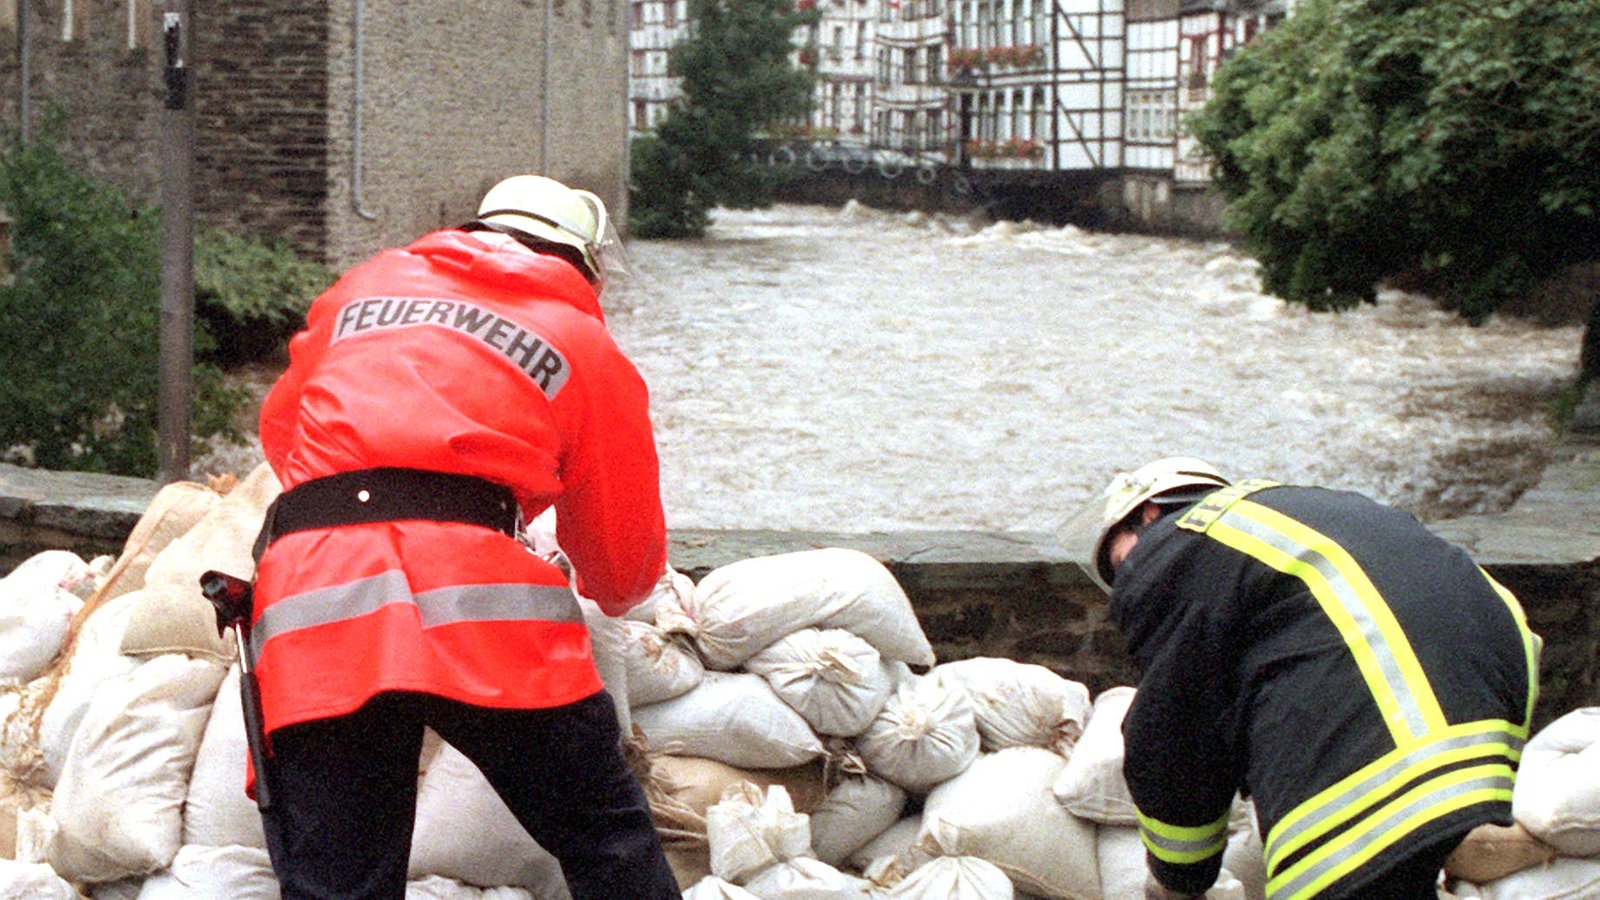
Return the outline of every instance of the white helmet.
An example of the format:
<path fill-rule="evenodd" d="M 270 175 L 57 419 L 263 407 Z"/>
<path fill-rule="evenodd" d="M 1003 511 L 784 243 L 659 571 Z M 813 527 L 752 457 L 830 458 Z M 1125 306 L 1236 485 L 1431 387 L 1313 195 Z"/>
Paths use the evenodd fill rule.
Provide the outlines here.
<path fill-rule="evenodd" d="M 1098 497 L 1069 519 L 1057 531 L 1058 540 L 1070 550 L 1087 550 L 1079 564 L 1094 583 L 1109 594 L 1114 573 L 1109 560 L 1109 538 L 1126 519 L 1140 509 L 1146 501 L 1176 494 L 1185 499 L 1195 499 L 1213 489 L 1229 486 L 1229 482 L 1210 463 L 1196 458 L 1179 456 L 1159 459 L 1130 472 L 1118 472 Z"/>
<path fill-rule="evenodd" d="M 582 255 L 588 279 L 597 286 L 603 283 L 606 273 L 601 258 L 601 248 L 608 238 L 609 224 L 605 207 L 599 197 L 588 191 L 571 188 L 553 179 L 536 175 L 517 175 L 502 180 L 485 194 L 476 214 L 480 221 L 515 230 L 539 239 L 573 247 Z"/>

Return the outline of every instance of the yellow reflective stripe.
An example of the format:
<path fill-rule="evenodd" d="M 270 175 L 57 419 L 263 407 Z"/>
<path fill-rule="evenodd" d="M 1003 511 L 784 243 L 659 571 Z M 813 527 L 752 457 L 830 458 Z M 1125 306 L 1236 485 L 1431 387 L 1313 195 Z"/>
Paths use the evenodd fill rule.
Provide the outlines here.
<path fill-rule="evenodd" d="M 1145 846 L 1157 858 L 1167 863 L 1180 865 L 1198 862 L 1221 853 L 1226 846 L 1229 814 L 1225 813 L 1215 822 L 1200 826 L 1178 826 L 1162 822 L 1140 812 L 1138 817 Z"/>
<path fill-rule="evenodd" d="M 1527 731 L 1502 720 L 1483 720 L 1453 726 L 1420 742 L 1413 742 L 1387 754 L 1307 800 L 1277 822 L 1265 838 L 1264 849 L 1270 871 L 1275 871 L 1279 861 L 1359 815 L 1372 806 L 1375 798 L 1386 796 L 1401 786 L 1428 773 L 1475 757 L 1498 758 L 1511 762 L 1519 761 Z"/>
<path fill-rule="evenodd" d="M 1531 630 L 1527 624 L 1525 613 L 1515 595 L 1480 567 L 1480 571 L 1508 607 L 1521 633 L 1528 670 L 1528 693 L 1525 717 L 1523 723 L 1524 729 L 1530 727 L 1539 692 L 1539 665 L 1543 647 L 1542 638 Z"/>
<path fill-rule="evenodd" d="M 1397 745 L 1447 725 L 1444 714 L 1409 643 L 1386 603 L 1357 563 L 1335 541 L 1289 517 L 1246 499 L 1233 504 L 1207 531 L 1209 535 L 1279 571 L 1304 581 L 1351 651 Z"/>
<path fill-rule="evenodd" d="M 1465 807 L 1486 802 L 1511 802 L 1513 775 L 1509 764 L 1495 762 L 1449 772 L 1416 787 L 1386 804 L 1353 828 L 1309 854 L 1281 873 L 1269 878 L 1266 894 L 1273 900 L 1296 900 L 1313 897 L 1334 882 L 1372 860 L 1375 856 L 1414 833 L 1424 825 Z"/>

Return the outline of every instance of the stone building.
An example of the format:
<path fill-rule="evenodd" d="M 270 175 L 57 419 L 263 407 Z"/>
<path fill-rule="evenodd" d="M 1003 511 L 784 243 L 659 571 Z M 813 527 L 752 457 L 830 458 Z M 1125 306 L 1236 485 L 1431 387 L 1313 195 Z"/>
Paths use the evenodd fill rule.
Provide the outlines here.
<path fill-rule="evenodd" d="M 195 206 L 198 218 L 240 233 L 285 238 L 302 251 L 340 270 L 380 249 L 470 217 L 482 192 L 504 175 L 537 171 L 597 192 L 625 222 L 628 25 L 621 0 L 190 0 L 195 138 Z M 160 197 L 162 134 L 170 115 L 164 107 L 162 13 L 176 6 L 157 0 L 0 0 L 0 122 L 15 128 L 25 116 L 30 132 L 59 115 L 69 153 L 91 173 L 149 203 Z"/>

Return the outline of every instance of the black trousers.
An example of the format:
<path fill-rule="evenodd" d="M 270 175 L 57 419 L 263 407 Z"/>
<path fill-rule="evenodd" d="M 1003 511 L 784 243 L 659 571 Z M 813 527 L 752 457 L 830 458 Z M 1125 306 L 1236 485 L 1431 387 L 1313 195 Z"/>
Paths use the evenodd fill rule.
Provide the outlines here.
<path fill-rule="evenodd" d="M 401 900 L 404 894 L 417 797 L 417 766 L 426 725 L 475 763 L 533 839 L 559 860 L 574 900 L 680 900 L 681 892 L 663 854 L 645 796 L 624 760 L 613 701 L 602 691 L 577 703 L 548 710 L 502 710 L 474 706 L 424 694 L 394 693 L 380 694 L 351 715 L 286 727 L 271 734 L 274 807 L 263 814 L 269 852 L 285 900 Z M 463 821 L 459 827 L 470 832 L 479 823 Z"/>

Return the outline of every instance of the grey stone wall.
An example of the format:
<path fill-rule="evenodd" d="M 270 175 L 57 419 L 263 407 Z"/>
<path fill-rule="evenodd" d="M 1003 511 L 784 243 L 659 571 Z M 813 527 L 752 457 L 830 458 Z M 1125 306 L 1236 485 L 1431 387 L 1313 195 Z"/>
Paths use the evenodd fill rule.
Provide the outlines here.
<path fill-rule="evenodd" d="M 1093 691 L 1137 681 L 1119 635 L 1107 620 L 1105 598 L 1050 536 L 1044 534 L 925 531 L 872 534 L 684 530 L 672 533 L 669 561 L 697 581 L 717 567 L 753 557 L 824 547 L 850 547 L 882 560 L 904 587 L 940 662 L 992 655 L 1042 665 L 1088 685 Z M 1442 522 L 1434 530 L 1471 550 L 1482 564 L 1521 599 L 1533 628 L 1544 640 L 1543 691 L 1535 719 L 1541 725 L 1574 708 L 1600 705 L 1596 650 L 1600 637 L 1600 513 L 1600 447 L 1579 447 L 1554 468 L 1544 483 L 1508 514 Z M 0 465 L 0 574 L 43 549 L 70 549 L 87 558 L 100 553 L 116 553 L 156 490 L 154 483 L 133 479 L 40 471 Z"/>

